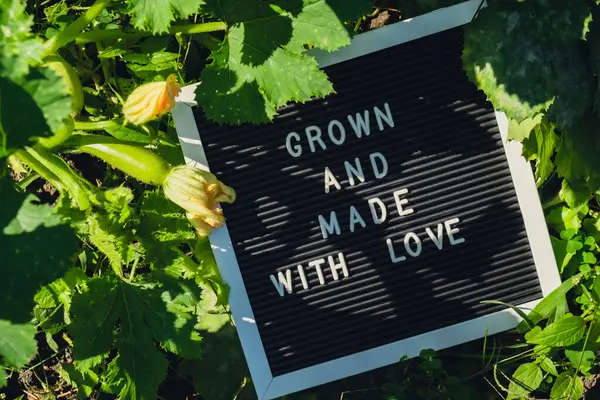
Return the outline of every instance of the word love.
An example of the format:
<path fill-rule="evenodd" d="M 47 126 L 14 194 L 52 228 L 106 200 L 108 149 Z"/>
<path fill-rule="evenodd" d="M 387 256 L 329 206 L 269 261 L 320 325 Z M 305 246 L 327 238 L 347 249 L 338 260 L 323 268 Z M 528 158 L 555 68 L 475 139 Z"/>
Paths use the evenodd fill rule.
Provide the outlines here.
<path fill-rule="evenodd" d="M 461 222 L 457 217 L 436 225 L 438 226 L 435 232 L 428 226 L 425 230 L 424 235 L 432 241 L 438 250 L 442 250 L 444 245 L 444 230 L 450 244 L 452 246 L 464 243 L 466 239 L 456 236 L 459 232 L 458 228 L 453 226 Z M 398 252 L 395 248 L 394 242 L 389 237 L 386 241 L 390 258 L 393 263 L 398 263 L 407 260 L 406 254 L 411 257 L 415 258 L 421 255 L 423 246 L 421 237 L 417 234 L 413 232 L 409 232 L 404 236 L 403 245 L 405 253 Z"/>

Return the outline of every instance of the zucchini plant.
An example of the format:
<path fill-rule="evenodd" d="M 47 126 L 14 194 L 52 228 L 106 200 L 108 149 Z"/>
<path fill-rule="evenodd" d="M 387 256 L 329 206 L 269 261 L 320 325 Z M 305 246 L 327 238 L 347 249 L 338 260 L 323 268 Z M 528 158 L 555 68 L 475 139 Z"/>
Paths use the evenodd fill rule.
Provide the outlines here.
<path fill-rule="evenodd" d="M 0 239 L 2 283 L 0 301 L 0 387 L 16 383 L 20 369 L 32 359 L 38 346 L 53 349 L 52 359 L 67 351 L 72 356 L 56 364 L 62 379 L 76 389 L 79 398 L 92 398 L 103 392 L 125 399 L 156 399 L 158 387 L 167 376 L 170 360 L 206 360 L 204 367 L 216 371 L 209 358 L 211 340 L 222 341 L 221 348 L 238 349 L 227 310 L 227 286 L 221 281 L 206 235 L 225 221 L 218 203 L 235 201 L 235 191 L 209 173 L 185 164 L 169 114 L 182 85 L 199 81 L 195 97 L 207 116 L 218 123 L 269 122 L 279 107 L 291 101 L 304 101 L 333 92 L 331 83 L 306 51 L 316 46 L 330 52 L 351 42 L 346 23 L 371 10 L 371 1 L 299 1 L 175 0 L 153 1 L 129 0 L 0 0 Z M 228 386 L 238 391 L 248 383 L 245 366 Z M 212 393 L 212 382 L 197 384 L 200 393 Z"/>

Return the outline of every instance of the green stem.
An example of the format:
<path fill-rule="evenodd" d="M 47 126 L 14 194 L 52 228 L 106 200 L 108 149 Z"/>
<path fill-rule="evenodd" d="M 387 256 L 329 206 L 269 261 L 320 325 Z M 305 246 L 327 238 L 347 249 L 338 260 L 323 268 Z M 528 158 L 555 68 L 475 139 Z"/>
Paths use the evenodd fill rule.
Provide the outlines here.
<path fill-rule="evenodd" d="M 119 144 L 130 145 L 138 147 L 142 147 L 139 143 L 126 141 L 110 136 L 90 134 L 79 133 L 75 133 L 65 142 L 63 147 L 73 148 L 77 151 L 77 149 L 83 146 L 89 145 L 102 144 Z"/>
<path fill-rule="evenodd" d="M 76 130 L 100 130 L 111 129 L 111 128 L 115 129 L 119 127 L 123 124 L 123 118 L 117 118 L 112 120 L 92 121 L 80 121 L 76 120 L 74 126 Z"/>
<path fill-rule="evenodd" d="M 94 30 L 83 33 L 77 36 L 76 39 L 77 43 L 81 44 L 99 41 L 123 39 L 137 39 L 148 36 L 155 36 L 154 33 L 147 31 L 138 31 L 130 33 L 127 33 L 119 29 L 112 29 L 108 30 Z M 225 30 L 228 26 L 223 22 L 206 22 L 208 23 L 192 24 L 187 24 L 171 26 L 167 33 L 161 33 L 160 35 L 180 33 L 187 34 L 194 34 L 212 32 Z"/>
<path fill-rule="evenodd" d="M 34 158 L 45 166 L 55 175 L 64 186 L 73 198 L 80 209 L 85 210 L 91 208 L 90 198 L 93 187 L 79 175 L 70 168 L 63 159 L 49 152 L 42 146 L 35 146 L 35 148 L 26 148 L 27 152 Z"/>
<path fill-rule="evenodd" d="M 110 4 L 111 0 L 96 0 L 96 2 L 80 17 L 46 42 L 44 46 L 44 55 L 49 55 L 54 53 L 82 32 L 89 24 L 95 20 L 106 7 Z"/>
<path fill-rule="evenodd" d="M 51 184 L 59 191 L 63 191 L 65 187 L 57 176 L 49 169 L 45 165 L 39 161 L 34 157 L 25 149 L 19 149 L 14 153 L 16 157 L 34 171 L 40 176 Z"/>

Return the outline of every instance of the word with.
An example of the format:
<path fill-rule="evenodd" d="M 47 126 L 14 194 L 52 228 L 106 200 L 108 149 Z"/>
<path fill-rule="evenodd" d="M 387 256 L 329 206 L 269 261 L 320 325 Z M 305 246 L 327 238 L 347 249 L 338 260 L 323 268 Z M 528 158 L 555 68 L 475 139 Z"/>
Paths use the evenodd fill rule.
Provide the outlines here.
<path fill-rule="evenodd" d="M 358 112 L 353 116 L 348 114 L 347 119 L 356 137 L 359 139 L 370 135 L 371 131 L 370 122 L 370 110 L 365 110 L 362 115 Z M 314 154 L 317 150 L 317 145 L 323 150 L 327 150 L 327 143 L 323 139 L 323 132 L 319 126 L 311 125 L 304 128 L 304 133 L 309 151 Z M 338 119 L 334 119 L 329 122 L 327 129 L 327 134 L 329 142 L 337 146 L 343 145 L 346 140 L 346 129 L 342 123 Z M 286 149 L 291 156 L 296 158 L 301 156 L 306 150 L 302 143 L 302 137 L 296 132 L 289 132 L 286 137 Z M 385 130 L 384 121 L 391 129 L 395 126 L 391 111 L 388 103 L 384 103 L 384 107 L 385 113 L 378 107 L 374 105 L 373 110 L 379 131 Z"/>
<path fill-rule="evenodd" d="M 356 157 L 353 164 L 348 161 L 343 162 L 350 186 L 356 186 L 357 180 L 361 183 L 364 183 L 366 179 L 363 170 L 361 160 L 357 157 Z M 374 177 L 377 179 L 382 179 L 388 174 L 388 164 L 386 158 L 379 152 L 374 152 L 369 155 L 369 158 Z M 329 167 L 325 167 L 324 177 L 325 193 L 329 193 L 332 186 L 336 188 L 336 190 L 341 190 L 341 185 L 336 177 L 332 172 Z"/>
<path fill-rule="evenodd" d="M 438 250 L 442 250 L 444 242 L 443 237 L 444 227 L 450 245 L 452 246 L 464 243 L 466 239 L 454 237 L 459 233 L 459 229 L 453 226 L 460 222 L 459 218 L 453 218 L 437 225 L 437 231 L 435 234 L 430 227 L 425 228 L 425 232 L 430 239 L 434 243 Z M 407 254 L 414 258 L 418 257 L 422 252 L 422 242 L 420 237 L 414 232 L 408 232 L 404 237 L 404 248 Z M 408 258 L 404 255 L 398 256 L 394 248 L 394 244 L 392 240 L 388 238 L 386 242 L 392 263 L 398 263 L 406 260 Z"/>
<path fill-rule="evenodd" d="M 342 231 L 335 211 L 331 211 L 328 220 L 322 215 L 317 216 L 323 238 L 326 239 L 331 235 L 340 235 Z M 367 200 L 371 215 L 371 219 L 374 224 L 381 224 L 386 221 L 388 215 L 388 211 L 384 202 L 378 196 Z M 409 193 L 408 188 L 404 188 L 395 191 L 392 193 L 398 215 L 403 217 L 414 213 L 413 208 L 404 208 L 409 203 L 408 199 L 401 197 Z M 353 204 L 350 208 L 349 226 L 349 230 L 352 234 L 356 229 L 356 225 L 360 225 L 360 227 L 365 228 L 367 224 L 362 216 Z"/>
<path fill-rule="evenodd" d="M 272 273 L 270 279 L 281 298 L 286 294 L 292 294 L 294 289 L 294 282 L 292 269 L 287 268 L 284 272 L 279 271 L 276 278 Z M 334 281 L 340 280 L 340 272 L 345 278 L 349 277 L 349 273 L 343 252 L 339 252 L 337 255 L 338 260 L 337 263 L 331 255 L 327 257 L 327 262 Z M 325 275 L 322 265 L 326 263 L 325 257 L 308 262 L 308 268 L 314 268 L 317 274 L 319 285 L 321 286 L 326 284 Z M 306 270 L 303 265 L 298 265 L 296 269 L 302 288 L 306 290 L 310 288 Z"/>

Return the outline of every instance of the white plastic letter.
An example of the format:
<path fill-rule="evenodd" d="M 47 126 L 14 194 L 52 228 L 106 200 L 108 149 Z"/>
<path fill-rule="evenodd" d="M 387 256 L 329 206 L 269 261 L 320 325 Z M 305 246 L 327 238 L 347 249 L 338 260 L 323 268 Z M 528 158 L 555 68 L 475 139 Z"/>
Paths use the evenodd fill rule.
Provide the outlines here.
<path fill-rule="evenodd" d="M 324 150 L 326 149 L 326 145 L 321 138 L 322 133 L 320 127 L 313 125 L 305 128 L 305 133 L 307 137 L 309 146 L 312 153 L 316 152 L 315 142 L 319 144 L 320 147 Z"/>
<path fill-rule="evenodd" d="M 366 228 L 366 223 L 360 214 L 355 207 L 356 206 L 351 206 L 350 209 L 350 232 L 354 232 L 355 228 L 355 224 L 358 223 L 360 224 L 362 228 Z"/>
<path fill-rule="evenodd" d="M 460 244 L 465 242 L 465 238 L 456 238 L 455 239 L 454 234 L 460 233 L 458 228 L 453 228 L 451 225 L 459 223 L 461 221 L 457 218 L 452 218 L 454 219 L 449 220 L 444 223 L 449 241 L 451 245 L 455 245 Z"/>
<path fill-rule="evenodd" d="M 365 136 L 370 136 L 369 111 L 365 109 L 364 113 L 364 117 L 359 113 L 355 113 L 355 119 L 353 119 L 352 115 L 348 115 L 347 119 L 352 127 L 357 137 L 357 138 L 361 138 L 364 131 Z"/>
<path fill-rule="evenodd" d="M 440 250 L 443 248 L 443 237 L 444 227 L 442 224 L 438 224 L 437 227 L 437 236 L 434 234 L 432 230 L 428 227 L 426 228 L 426 232 L 437 248 Z"/>
<path fill-rule="evenodd" d="M 292 272 L 289 268 L 288 270 L 287 268 L 285 276 L 282 272 L 278 272 L 278 281 L 272 273 L 270 276 L 270 278 L 280 296 L 283 297 L 285 294 L 284 287 L 288 294 L 292 294 L 293 291 Z"/>
<path fill-rule="evenodd" d="M 339 145 L 343 144 L 345 142 L 346 134 L 345 129 L 341 122 L 335 119 L 331 121 L 330 122 L 328 126 L 328 135 L 330 139 L 334 144 Z M 334 132 L 334 127 L 336 127 L 339 132 L 339 138 L 336 138 Z"/>
<path fill-rule="evenodd" d="M 372 217 L 374 223 L 376 224 L 380 224 L 384 222 L 386 220 L 387 216 L 387 209 L 385 205 L 382 200 L 376 197 L 377 198 L 372 198 L 368 200 L 368 202 Z M 381 217 L 378 216 L 375 207 L 375 205 L 379 206 L 379 208 L 381 211 Z"/>
<path fill-rule="evenodd" d="M 417 257 L 421 254 L 422 248 L 422 246 L 420 238 L 415 233 L 411 232 L 410 232 L 405 235 L 404 240 L 404 244 L 406 252 L 413 257 Z M 415 244 L 416 242 L 416 250 L 413 250 L 411 246 L 410 242 L 411 238 Z"/>
<path fill-rule="evenodd" d="M 321 266 L 323 264 L 326 262 L 325 259 L 321 258 L 322 259 L 314 260 L 309 262 L 308 265 L 315 268 L 316 269 L 320 285 L 324 285 L 325 284 L 325 280 L 323 272 Z"/>
<path fill-rule="evenodd" d="M 347 267 L 344 256 L 342 252 L 339 252 L 338 255 L 339 262 L 336 264 L 334 260 L 333 256 L 328 256 L 329 267 L 330 267 L 333 277 L 334 280 L 339 280 L 338 270 L 341 270 L 344 276 L 345 277 L 349 277 L 349 273 Z"/>
<path fill-rule="evenodd" d="M 325 218 L 321 215 L 318 216 L 318 219 L 320 226 L 323 238 L 326 239 L 330 235 L 334 233 L 337 235 L 341 234 L 340 226 L 335 211 L 331 211 L 330 215 L 329 222 L 325 220 Z"/>
<path fill-rule="evenodd" d="M 406 260 L 406 257 L 404 256 L 397 257 L 394 250 L 392 240 L 388 238 L 386 241 L 390 257 L 390 259 L 392 263 L 396 263 L 401 262 Z"/>
<path fill-rule="evenodd" d="M 330 167 L 325 167 L 324 177 L 325 189 L 325 193 L 329 193 L 330 191 L 330 187 L 333 186 L 338 190 L 342 189 L 340 184 L 336 178 L 332 173 L 329 168 Z"/>
<path fill-rule="evenodd" d="M 386 158 L 379 152 L 374 152 L 369 156 L 374 174 L 376 179 L 380 179 L 386 176 L 388 172 L 388 166 Z M 377 161 L 378 159 L 381 163 L 381 169 L 380 171 Z"/>
<path fill-rule="evenodd" d="M 408 189 L 404 188 L 393 192 L 393 194 L 399 215 L 402 216 L 406 216 L 411 214 L 415 211 L 411 208 L 407 209 L 402 208 L 404 204 L 408 204 L 408 199 L 400 199 L 400 196 L 408 193 Z"/>
<path fill-rule="evenodd" d="M 309 287 L 308 283 L 304 269 L 302 265 L 298 265 L 297 268 L 299 275 L 300 276 L 302 285 L 304 289 L 308 289 Z"/>
<path fill-rule="evenodd" d="M 297 143 L 293 145 L 291 142 L 293 138 L 295 142 L 301 142 L 300 141 L 301 139 L 299 134 L 295 132 L 289 132 L 286 138 L 286 148 L 289 154 L 293 157 L 297 157 L 301 156 L 302 152 L 302 147 L 301 145 Z"/>
<path fill-rule="evenodd" d="M 377 123 L 380 131 L 384 131 L 383 121 L 384 121 L 392 128 L 395 126 L 392 114 L 388 103 L 385 103 L 384 106 L 386 112 L 385 114 L 376 106 L 373 108 Z"/>
<path fill-rule="evenodd" d="M 354 166 L 349 162 L 345 160 L 344 164 L 350 185 L 353 186 L 356 184 L 354 177 L 358 178 L 361 183 L 365 182 L 365 178 L 359 158 L 354 158 L 355 166 Z"/>

